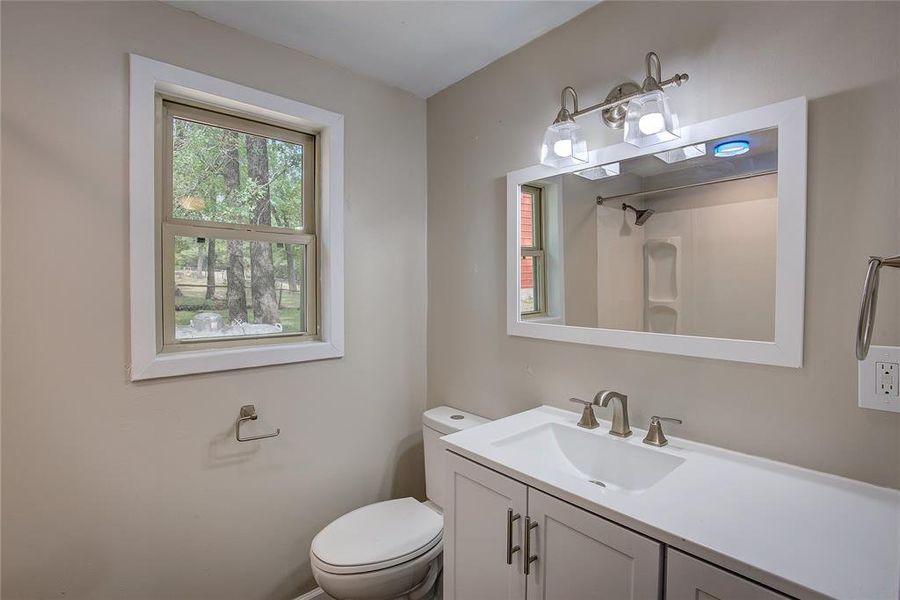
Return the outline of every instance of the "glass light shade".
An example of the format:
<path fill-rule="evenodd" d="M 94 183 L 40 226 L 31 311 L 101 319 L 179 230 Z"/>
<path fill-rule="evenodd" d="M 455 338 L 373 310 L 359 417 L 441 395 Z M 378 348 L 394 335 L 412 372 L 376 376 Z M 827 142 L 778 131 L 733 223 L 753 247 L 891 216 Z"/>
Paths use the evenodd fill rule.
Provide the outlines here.
<path fill-rule="evenodd" d="M 575 175 L 591 180 L 597 180 L 620 175 L 620 162 L 593 167 L 575 172 Z"/>
<path fill-rule="evenodd" d="M 655 90 L 629 100 L 624 128 L 624 141 L 639 147 L 645 147 L 673 140 L 679 137 L 678 131 L 677 118 L 670 109 L 668 99 L 665 93 L 660 90 Z"/>
<path fill-rule="evenodd" d="M 664 152 L 655 154 L 656 157 L 668 164 L 676 163 L 706 155 L 706 143 L 696 144 L 674 149 Z"/>
<path fill-rule="evenodd" d="M 587 163 L 588 159 L 587 143 L 579 125 L 571 120 L 551 124 L 546 130 L 541 149 L 541 163 L 548 166 L 559 168 Z"/>

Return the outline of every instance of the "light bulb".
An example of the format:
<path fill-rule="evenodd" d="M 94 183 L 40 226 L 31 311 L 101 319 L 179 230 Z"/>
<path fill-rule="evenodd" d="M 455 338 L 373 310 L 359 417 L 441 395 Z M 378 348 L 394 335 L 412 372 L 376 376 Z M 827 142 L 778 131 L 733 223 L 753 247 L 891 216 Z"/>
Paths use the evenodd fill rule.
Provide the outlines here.
<path fill-rule="evenodd" d="M 569 139 L 562 139 L 564 140 L 559 140 L 554 143 L 553 148 L 554 154 L 559 157 L 568 157 L 572 155 L 572 141 Z"/>
<path fill-rule="evenodd" d="M 645 135 L 650 135 L 657 134 L 665 128 L 665 120 L 663 115 L 658 112 L 653 112 L 641 116 L 638 122 L 638 127 L 641 133 Z"/>

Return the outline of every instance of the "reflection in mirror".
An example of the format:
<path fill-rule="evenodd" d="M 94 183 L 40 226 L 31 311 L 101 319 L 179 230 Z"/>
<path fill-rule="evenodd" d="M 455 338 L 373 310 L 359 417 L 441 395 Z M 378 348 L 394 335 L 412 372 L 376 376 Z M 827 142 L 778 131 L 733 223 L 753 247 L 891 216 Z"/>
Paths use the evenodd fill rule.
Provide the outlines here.
<path fill-rule="evenodd" d="M 730 136 L 523 184 L 519 200 L 521 261 L 519 288 L 521 318 L 575 326 L 745 340 L 774 341 L 775 326 L 775 289 L 777 221 L 778 129 L 773 128 Z"/>

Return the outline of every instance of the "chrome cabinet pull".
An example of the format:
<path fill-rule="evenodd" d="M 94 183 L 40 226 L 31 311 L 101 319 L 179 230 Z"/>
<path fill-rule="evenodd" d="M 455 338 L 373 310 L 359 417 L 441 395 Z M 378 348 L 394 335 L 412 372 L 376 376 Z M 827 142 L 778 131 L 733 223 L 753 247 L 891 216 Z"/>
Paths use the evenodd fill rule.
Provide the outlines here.
<path fill-rule="evenodd" d="M 530 564 L 538 559 L 537 555 L 531 555 L 530 545 L 531 531 L 538 527 L 538 523 L 531 521 L 530 517 L 525 517 L 525 529 L 524 550 L 525 558 L 523 571 L 526 576 L 530 574 Z"/>
<path fill-rule="evenodd" d="M 513 530 L 513 524 L 522 517 L 517 513 L 514 514 L 512 508 L 508 508 L 507 515 L 507 532 L 506 555 L 506 565 L 512 565 L 512 560 L 513 554 L 517 552 L 521 549 L 519 545 L 512 546 Z"/>

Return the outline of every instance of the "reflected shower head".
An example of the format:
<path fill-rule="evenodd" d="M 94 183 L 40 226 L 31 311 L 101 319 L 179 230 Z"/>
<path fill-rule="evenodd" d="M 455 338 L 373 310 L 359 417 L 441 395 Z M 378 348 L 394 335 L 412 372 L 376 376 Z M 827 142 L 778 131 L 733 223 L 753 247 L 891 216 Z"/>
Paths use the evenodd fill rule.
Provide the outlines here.
<path fill-rule="evenodd" d="M 643 226 L 650 217 L 655 211 L 651 209 L 642 209 L 644 210 L 637 209 L 629 204 L 623 203 L 622 208 L 623 211 L 630 209 L 635 212 L 635 226 Z"/>

